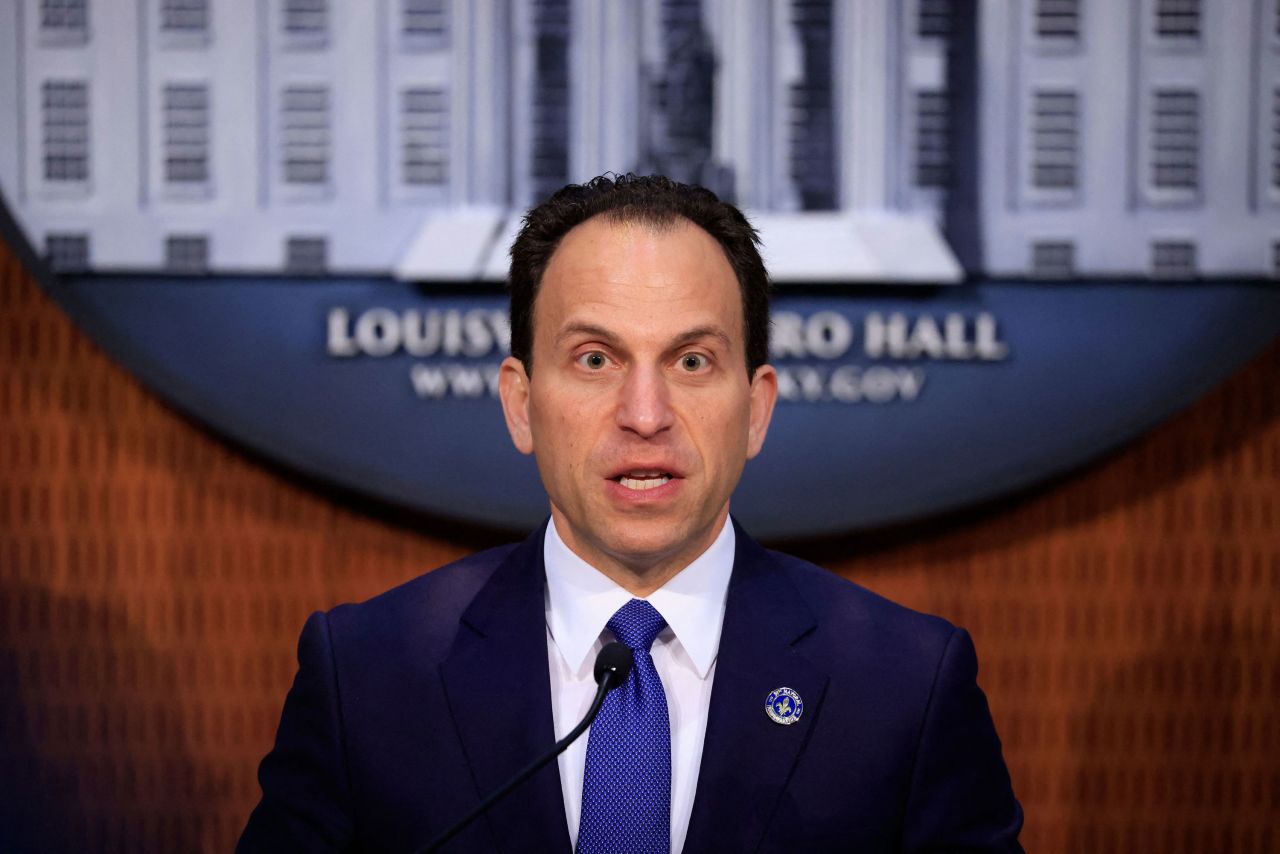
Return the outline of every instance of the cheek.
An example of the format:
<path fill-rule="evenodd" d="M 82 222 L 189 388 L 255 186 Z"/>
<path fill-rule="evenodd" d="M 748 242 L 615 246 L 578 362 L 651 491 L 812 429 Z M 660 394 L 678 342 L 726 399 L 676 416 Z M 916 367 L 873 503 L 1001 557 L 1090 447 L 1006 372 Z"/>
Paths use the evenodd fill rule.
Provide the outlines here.
<path fill-rule="evenodd" d="M 593 400 L 579 396 L 562 395 L 552 398 L 544 396 L 535 402 L 531 412 L 531 421 L 538 441 L 534 452 L 545 458 L 547 462 L 554 460 L 556 470 L 570 476 L 575 475 L 585 468 L 583 459 L 592 446 L 590 431 L 593 424 L 597 423 L 596 414 L 592 410 Z"/>
<path fill-rule="evenodd" d="M 727 437 L 737 438 L 738 434 L 745 434 L 749 427 L 750 417 L 750 398 L 743 394 L 734 393 L 720 395 L 712 399 L 692 399 L 688 401 L 687 407 L 692 423 L 698 430 L 722 441 Z"/>
<path fill-rule="evenodd" d="M 721 394 L 713 396 L 689 394 L 680 401 L 679 408 L 684 414 L 682 419 L 686 436 L 707 472 L 726 472 L 739 466 L 746 453 L 749 409 L 738 394 Z"/>

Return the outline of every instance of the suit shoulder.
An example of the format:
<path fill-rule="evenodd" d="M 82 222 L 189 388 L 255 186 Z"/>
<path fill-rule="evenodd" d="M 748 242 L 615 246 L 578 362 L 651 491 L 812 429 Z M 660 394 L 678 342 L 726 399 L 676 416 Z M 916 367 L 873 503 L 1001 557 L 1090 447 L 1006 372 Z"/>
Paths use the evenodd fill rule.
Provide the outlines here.
<path fill-rule="evenodd" d="M 900 651 L 916 650 L 933 659 L 940 655 L 958 628 L 945 619 L 906 607 L 817 565 L 784 553 L 769 551 L 769 555 L 774 559 L 818 618 L 820 624 L 844 635 L 868 635 L 875 639 L 876 645 L 892 647 Z"/>
<path fill-rule="evenodd" d="M 330 634 L 349 643 L 402 643 L 411 637 L 435 647 L 450 642 L 462 614 L 496 569 L 507 559 L 518 544 L 507 544 L 473 554 L 425 573 L 362 602 L 338 605 L 326 613 Z"/>

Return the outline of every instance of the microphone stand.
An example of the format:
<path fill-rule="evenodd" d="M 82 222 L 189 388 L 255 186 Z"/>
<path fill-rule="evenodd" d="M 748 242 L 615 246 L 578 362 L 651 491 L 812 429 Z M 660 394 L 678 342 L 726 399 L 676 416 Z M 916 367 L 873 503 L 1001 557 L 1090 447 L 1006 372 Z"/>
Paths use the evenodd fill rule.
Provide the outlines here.
<path fill-rule="evenodd" d="M 518 785 L 523 782 L 561 753 L 589 727 L 598 714 L 607 693 L 624 682 L 631 667 L 620 668 L 612 665 L 602 668 L 601 663 L 609 647 L 618 646 L 627 649 L 620 644 L 608 644 L 597 659 L 597 673 L 600 678 L 598 688 L 586 715 L 566 736 L 557 742 L 549 752 L 536 759 L 505 784 L 490 795 L 459 821 L 414 853 L 425 854 L 436 851 Z M 631 654 L 628 649 L 625 656 L 630 660 Z"/>

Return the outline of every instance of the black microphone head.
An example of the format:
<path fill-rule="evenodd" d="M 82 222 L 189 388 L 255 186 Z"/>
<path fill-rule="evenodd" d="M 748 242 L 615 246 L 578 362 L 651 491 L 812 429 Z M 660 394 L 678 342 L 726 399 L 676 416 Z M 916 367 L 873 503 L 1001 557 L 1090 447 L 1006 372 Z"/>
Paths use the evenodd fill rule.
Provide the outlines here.
<path fill-rule="evenodd" d="M 626 681 L 633 664 L 633 655 L 632 650 L 621 643 L 615 641 L 607 644 L 602 648 L 595 661 L 594 670 L 595 680 L 599 685 L 608 674 L 612 674 L 610 689 L 617 687 Z"/>

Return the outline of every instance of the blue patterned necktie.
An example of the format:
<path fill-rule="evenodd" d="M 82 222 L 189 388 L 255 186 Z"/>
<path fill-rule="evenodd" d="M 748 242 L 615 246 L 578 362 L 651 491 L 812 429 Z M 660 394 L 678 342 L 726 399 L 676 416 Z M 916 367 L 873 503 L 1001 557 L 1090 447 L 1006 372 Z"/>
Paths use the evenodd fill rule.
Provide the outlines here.
<path fill-rule="evenodd" d="M 580 854 L 670 854 L 671 741 L 668 709 L 664 690 L 649 650 L 655 638 L 667 622 L 650 603 L 634 598 L 615 613 L 607 625 L 619 641 L 633 650 L 634 665 L 624 685 L 608 694 L 590 730 L 585 765 L 582 806 L 577 849 Z"/>

